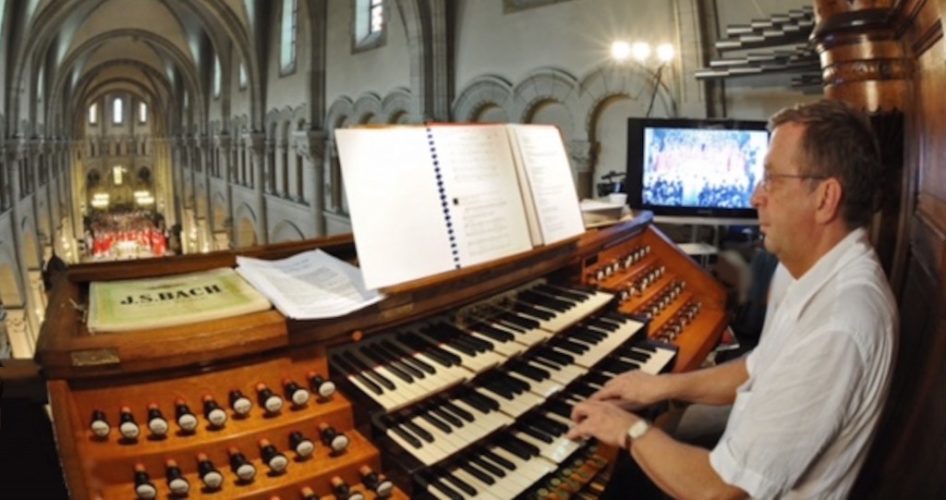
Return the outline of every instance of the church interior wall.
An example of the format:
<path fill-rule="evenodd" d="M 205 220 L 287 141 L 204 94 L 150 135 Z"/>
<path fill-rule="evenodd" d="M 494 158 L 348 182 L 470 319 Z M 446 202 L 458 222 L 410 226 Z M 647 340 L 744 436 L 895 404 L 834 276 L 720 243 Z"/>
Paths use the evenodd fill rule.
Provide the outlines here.
<path fill-rule="evenodd" d="M 329 1 L 327 9 L 325 101 L 328 106 L 342 98 L 356 100 L 363 95 L 370 92 L 380 96 L 386 96 L 397 88 L 409 88 L 411 80 L 411 55 L 401 14 L 394 2 L 388 2 L 384 45 L 360 51 L 352 51 L 352 28 L 355 0 Z"/>
<path fill-rule="evenodd" d="M 270 30 L 265 59 L 268 63 L 266 67 L 267 89 L 266 103 L 268 109 L 280 109 L 287 106 L 294 107 L 307 102 L 308 98 L 306 89 L 309 81 L 308 69 L 309 53 L 311 44 L 305 2 L 298 2 L 299 10 L 297 17 L 298 27 L 294 68 L 284 72 L 280 67 L 280 30 L 283 1 L 274 1 L 270 10 Z"/>

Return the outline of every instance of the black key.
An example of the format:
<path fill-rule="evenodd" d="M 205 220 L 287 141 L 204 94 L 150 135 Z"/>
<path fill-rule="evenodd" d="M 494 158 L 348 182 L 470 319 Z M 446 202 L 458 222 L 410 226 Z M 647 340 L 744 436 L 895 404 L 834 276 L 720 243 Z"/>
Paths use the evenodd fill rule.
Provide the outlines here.
<path fill-rule="evenodd" d="M 447 412 L 442 408 L 438 406 L 432 406 L 428 409 L 435 415 L 445 421 L 457 428 L 461 428 L 464 425 L 462 421 L 451 414 Z"/>
<path fill-rule="evenodd" d="M 537 425 L 538 425 L 554 436 L 560 436 L 568 431 L 568 426 L 550 418 L 545 413 L 541 413 L 535 421 Z"/>
<path fill-rule="evenodd" d="M 657 351 L 651 351 L 637 348 L 637 347 L 627 345 L 623 345 L 615 350 L 615 352 L 625 354 L 629 357 L 633 357 L 644 360 L 648 359 Z"/>
<path fill-rule="evenodd" d="M 475 421 L 475 417 L 467 411 L 462 409 L 449 400 L 444 400 L 443 405 L 444 409 L 447 410 L 465 420 L 471 423 Z"/>
<path fill-rule="evenodd" d="M 553 370 L 560 370 L 565 364 L 554 363 L 547 359 L 542 358 L 538 356 L 532 356 L 527 360 L 531 363 Z"/>
<path fill-rule="evenodd" d="M 352 365 L 361 370 L 360 373 L 364 376 L 370 378 L 389 390 L 395 390 L 396 386 L 389 380 L 376 372 L 351 352 L 347 350 L 343 355 Z"/>
<path fill-rule="evenodd" d="M 524 333 L 533 328 L 531 327 L 525 327 L 512 322 L 506 321 L 501 317 L 497 317 L 492 320 L 494 324 L 513 331 L 520 333 Z"/>
<path fill-rule="evenodd" d="M 461 480 L 453 474 L 449 472 L 445 471 L 443 477 L 445 481 L 449 482 L 468 494 L 469 495 L 474 496 L 477 494 L 477 490 L 467 483 Z"/>
<path fill-rule="evenodd" d="M 550 412 L 568 419 L 571 419 L 571 406 L 561 401 L 556 400 L 548 402 L 547 408 Z"/>
<path fill-rule="evenodd" d="M 445 329 L 457 338 L 483 352 L 491 350 L 493 346 L 490 342 L 471 336 L 469 333 L 450 323 L 441 323 L 442 327 Z"/>
<path fill-rule="evenodd" d="M 449 335 L 438 327 L 430 326 L 421 330 L 421 332 L 437 342 L 447 345 L 459 351 L 468 356 L 475 356 L 478 352 L 473 348 L 453 336 Z"/>
<path fill-rule="evenodd" d="M 583 380 L 587 382 L 602 386 L 606 384 L 611 378 L 601 374 L 593 372 L 590 372 L 584 376 Z"/>
<path fill-rule="evenodd" d="M 371 346 L 362 346 L 360 349 L 362 353 L 381 366 L 385 368 L 391 373 L 405 382 L 409 384 L 413 382 L 413 378 L 409 374 L 402 370 L 393 363 L 391 363 L 380 353 Z"/>
<path fill-rule="evenodd" d="M 414 423 L 413 421 L 409 420 L 405 420 L 402 425 L 409 430 L 414 434 L 418 436 L 425 441 L 431 443 L 434 441 L 434 437 L 430 433 Z"/>
<path fill-rule="evenodd" d="M 534 289 L 551 295 L 568 299 L 577 302 L 581 302 L 587 299 L 590 295 L 583 294 L 564 289 L 563 288 L 553 287 L 545 284 L 541 284 L 534 287 Z"/>
<path fill-rule="evenodd" d="M 495 463 L 505 468 L 510 471 L 515 471 L 517 468 L 514 463 L 487 449 L 481 451 L 485 457 L 491 460 Z"/>
<path fill-rule="evenodd" d="M 490 410 L 497 411 L 500 407 L 499 402 L 477 391 L 471 390 L 469 394 L 470 398 L 479 402 L 479 404 L 484 406 Z"/>
<path fill-rule="evenodd" d="M 491 485 L 495 484 L 495 480 L 487 474 L 481 471 L 467 462 L 462 461 L 458 463 L 459 468 L 463 470 L 473 476 L 487 485 Z"/>
<path fill-rule="evenodd" d="M 475 398 L 470 394 L 463 394 L 457 396 L 468 405 L 484 413 L 489 413 L 491 410 L 490 406 L 482 401 L 481 399 Z"/>
<path fill-rule="evenodd" d="M 501 316 L 501 321 L 511 323 L 527 329 L 534 329 L 539 328 L 540 324 L 539 322 L 533 319 L 526 318 L 516 313 L 510 312 Z"/>
<path fill-rule="evenodd" d="M 516 338 L 514 335 L 498 328 L 496 328 L 485 323 L 480 322 L 471 326 L 470 329 L 480 334 L 488 337 L 500 342 L 507 342 L 512 341 Z"/>
<path fill-rule="evenodd" d="M 509 435 L 508 438 L 511 443 L 515 446 L 519 447 L 524 450 L 528 452 L 532 456 L 538 456 L 540 453 L 540 449 L 537 447 L 520 439 L 513 435 Z"/>
<path fill-rule="evenodd" d="M 586 345 L 578 343 L 563 337 L 557 337 L 550 340 L 548 344 L 568 351 L 579 355 L 587 352 L 590 348 Z"/>
<path fill-rule="evenodd" d="M 572 331 L 571 334 L 573 337 L 583 339 L 592 342 L 597 343 L 607 339 L 608 338 L 608 334 L 589 328 L 579 328 Z"/>
<path fill-rule="evenodd" d="M 419 415 L 421 418 L 440 430 L 446 433 L 452 433 L 453 429 L 449 426 L 436 417 L 430 412 L 422 408 L 419 413 Z"/>
<path fill-rule="evenodd" d="M 530 423 L 526 423 L 521 426 L 519 430 L 539 440 L 548 444 L 552 444 L 554 442 L 554 438 L 535 426 Z"/>
<path fill-rule="evenodd" d="M 645 343 L 638 343 L 631 346 L 634 349 L 645 351 L 653 353 L 658 351 L 658 347 L 654 345 Z"/>
<path fill-rule="evenodd" d="M 384 421 L 388 426 L 386 429 L 396 434 L 415 448 L 421 448 L 422 444 L 420 440 L 407 432 L 397 423 L 392 420 L 385 419 Z"/>
<path fill-rule="evenodd" d="M 621 373 L 639 368 L 639 365 L 628 362 L 621 361 L 616 359 L 608 359 L 601 365 L 605 368 L 609 368 L 613 370 L 618 373 Z"/>
<path fill-rule="evenodd" d="M 409 335 L 402 333 L 397 335 L 397 340 L 414 351 L 435 363 L 445 367 L 452 367 L 460 362 L 451 359 L 455 356 L 444 351 L 421 339 L 416 335 Z"/>
<path fill-rule="evenodd" d="M 570 391 L 585 398 L 598 391 L 596 389 L 586 384 L 581 383 L 577 383 L 570 386 Z"/>
<path fill-rule="evenodd" d="M 483 459 L 479 455 L 473 454 L 475 455 L 470 456 L 469 460 L 481 469 L 497 477 L 505 477 L 506 473 L 505 471 Z"/>
<path fill-rule="evenodd" d="M 523 302 L 518 302 L 513 305 L 513 310 L 541 320 L 548 320 L 553 319 L 556 315 L 548 311 L 543 310 Z"/>
<path fill-rule="evenodd" d="M 421 379 L 426 377 L 425 372 L 413 365 L 407 360 L 390 351 L 386 346 L 379 342 L 374 344 L 376 350 L 392 363 L 396 363 L 401 369 L 411 374 L 413 377 Z"/>
<path fill-rule="evenodd" d="M 409 352 L 402 349 L 394 343 L 389 340 L 384 340 L 379 343 L 391 352 L 395 354 L 406 363 L 410 364 L 429 374 L 436 374 L 436 369 L 432 366 L 419 359 L 418 359 Z"/>
<path fill-rule="evenodd" d="M 599 319 L 611 322 L 620 325 L 624 324 L 628 318 L 624 316 L 619 313 L 611 311 L 613 312 L 607 312 L 597 319 Z"/>
<path fill-rule="evenodd" d="M 339 356 L 333 356 L 333 364 L 346 375 L 353 377 L 376 394 L 380 395 L 384 392 L 378 385 L 363 376 L 353 367 Z"/>
<path fill-rule="evenodd" d="M 523 460 L 529 460 L 533 455 L 526 449 L 517 445 L 513 440 L 513 436 L 504 436 L 496 442 L 497 445 L 512 454 Z"/>
<path fill-rule="evenodd" d="M 488 381 L 483 384 L 483 387 L 487 390 L 505 399 L 510 401 L 514 399 L 514 395 L 513 391 L 509 388 L 504 386 L 496 381 Z"/>
<path fill-rule="evenodd" d="M 511 371 L 535 381 L 540 382 L 547 379 L 549 374 L 545 371 L 540 369 L 534 368 L 524 363 L 512 361 L 506 364 L 505 367 Z"/>
<path fill-rule="evenodd" d="M 438 491 L 452 500 L 464 500 L 464 497 L 445 484 L 438 478 L 431 478 L 429 479 L 419 475 L 414 477 L 415 479 L 421 487 L 428 491 L 434 490 Z M 477 494 L 474 491 L 473 495 Z"/>
<path fill-rule="evenodd" d="M 569 365 L 574 364 L 574 357 L 544 346 L 534 350 L 535 354 L 542 357 L 550 360 L 561 365 Z"/>
<path fill-rule="evenodd" d="M 575 303 L 559 299 L 546 295 L 529 291 L 525 291 L 518 294 L 517 298 L 536 305 L 562 312 L 565 312 L 575 306 Z"/>

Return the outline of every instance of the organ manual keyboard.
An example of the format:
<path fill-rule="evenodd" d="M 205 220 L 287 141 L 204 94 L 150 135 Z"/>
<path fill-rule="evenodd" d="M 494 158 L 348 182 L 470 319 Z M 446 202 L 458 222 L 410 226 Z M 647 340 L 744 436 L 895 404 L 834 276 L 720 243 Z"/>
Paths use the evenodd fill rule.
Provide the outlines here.
<path fill-rule="evenodd" d="M 602 467 L 592 445 L 565 440 L 570 408 L 617 374 L 631 369 L 683 371 L 697 367 L 725 326 L 722 288 L 651 226 L 649 213 L 631 221 L 508 258 L 385 289 L 387 299 L 357 312 L 328 320 L 294 321 L 272 310 L 207 322 L 118 333 L 89 333 L 81 313 L 91 281 L 145 278 L 234 266 L 235 253 L 226 252 L 161 260 L 76 266 L 55 282 L 36 357 L 45 375 L 64 472 L 72 498 L 365 498 L 423 496 L 439 498 L 508 498 L 548 488 L 563 469 Z M 316 247 L 350 261 L 356 258 L 350 236 L 257 248 L 242 254 L 262 258 L 281 258 Z"/>

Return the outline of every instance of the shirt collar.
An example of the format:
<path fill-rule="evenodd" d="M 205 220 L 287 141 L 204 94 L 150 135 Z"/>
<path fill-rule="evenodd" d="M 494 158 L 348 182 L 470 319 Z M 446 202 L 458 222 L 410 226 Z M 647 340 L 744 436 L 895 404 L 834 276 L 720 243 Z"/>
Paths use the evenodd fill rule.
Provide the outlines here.
<path fill-rule="evenodd" d="M 798 316 L 809 301 L 842 266 L 859 254 L 870 251 L 871 247 L 868 241 L 866 228 L 859 228 L 852 231 L 825 254 L 806 272 L 798 280 L 792 279 L 786 290 L 786 297 L 791 303 L 795 312 L 794 316 Z"/>

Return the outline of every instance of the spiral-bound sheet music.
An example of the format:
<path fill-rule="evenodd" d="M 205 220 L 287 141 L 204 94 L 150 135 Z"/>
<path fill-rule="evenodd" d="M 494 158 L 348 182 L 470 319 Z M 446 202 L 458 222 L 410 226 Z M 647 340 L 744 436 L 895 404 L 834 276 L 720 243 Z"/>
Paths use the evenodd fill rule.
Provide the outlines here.
<path fill-rule="evenodd" d="M 524 252 L 542 242 L 541 215 L 526 215 L 540 205 L 567 212 L 574 206 L 574 220 L 566 231 L 556 225 L 552 241 L 581 233 L 583 229 L 568 165 L 560 139 L 553 155 L 562 155 L 542 162 L 563 171 L 553 175 L 533 164 L 537 171 L 527 176 L 519 153 L 524 147 L 513 147 L 509 127 L 501 125 L 452 125 L 438 124 L 433 126 L 350 129 L 336 130 L 336 138 L 358 255 L 366 286 L 372 288 L 388 286 Z M 554 191 L 558 199 L 534 200 L 529 178 L 540 195 Z M 565 180 L 568 189 L 549 189 L 544 179 Z"/>

